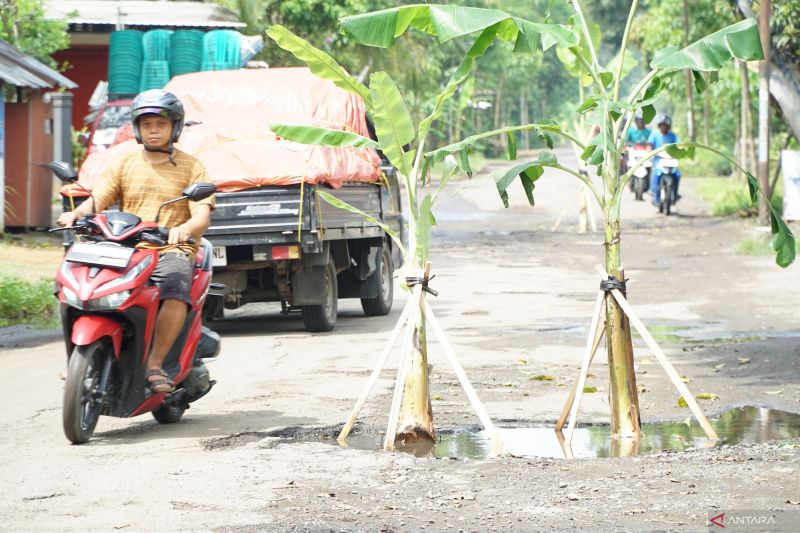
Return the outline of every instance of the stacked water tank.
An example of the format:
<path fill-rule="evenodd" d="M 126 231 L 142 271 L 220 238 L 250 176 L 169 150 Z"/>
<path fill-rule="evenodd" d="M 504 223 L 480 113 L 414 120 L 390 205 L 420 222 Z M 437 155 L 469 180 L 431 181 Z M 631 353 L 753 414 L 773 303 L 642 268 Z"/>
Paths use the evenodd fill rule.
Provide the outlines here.
<path fill-rule="evenodd" d="M 164 87 L 173 76 L 199 71 L 239 69 L 245 61 L 263 48 L 263 42 L 260 38 L 252 42 L 246 40 L 243 54 L 242 34 L 233 30 L 214 30 L 206 33 L 196 30 L 178 30 L 155 29 L 144 33 L 136 30 L 125 30 L 113 32 L 110 39 L 108 93 L 115 96 L 130 96 L 145 90 Z"/>

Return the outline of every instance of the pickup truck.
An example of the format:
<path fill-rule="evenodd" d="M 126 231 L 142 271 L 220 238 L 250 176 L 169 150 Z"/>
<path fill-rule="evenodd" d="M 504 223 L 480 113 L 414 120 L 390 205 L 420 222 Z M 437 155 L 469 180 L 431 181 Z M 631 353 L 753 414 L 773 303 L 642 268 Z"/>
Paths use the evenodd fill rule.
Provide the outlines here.
<path fill-rule="evenodd" d="M 205 320 L 221 319 L 224 309 L 234 309 L 251 302 L 280 302 L 284 313 L 300 310 L 306 330 L 314 332 L 331 331 L 336 323 L 338 298 L 359 298 L 365 314 L 369 316 L 388 314 L 392 306 L 393 292 L 393 270 L 402 265 L 402 256 L 380 226 L 359 215 L 332 206 L 317 196 L 317 189 L 325 185 L 294 185 L 282 187 L 268 186 L 236 192 L 216 194 L 217 204 L 206 238 L 214 245 L 213 282 L 225 285 L 224 289 L 212 290 L 207 298 Z M 400 235 L 403 229 L 399 187 L 393 168 L 384 165 L 385 184 L 347 183 L 338 189 L 326 189 L 329 193 L 381 221 Z"/>

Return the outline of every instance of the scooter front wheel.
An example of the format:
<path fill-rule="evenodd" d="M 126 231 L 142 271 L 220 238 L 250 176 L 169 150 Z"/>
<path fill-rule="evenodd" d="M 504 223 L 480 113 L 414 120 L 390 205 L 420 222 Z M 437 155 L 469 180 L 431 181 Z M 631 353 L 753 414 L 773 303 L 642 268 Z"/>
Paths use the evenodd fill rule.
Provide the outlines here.
<path fill-rule="evenodd" d="M 103 395 L 100 390 L 105 359 L 112 357 L 105 343 L 101 341 L 96 341 L 86 346 L 79 346 L 74 349 L 69 361 L 63 399 L 63 427 L 66 437 L 74 444 L 83 444 L 91 438 L 100 416 L 103 404 Z"/>

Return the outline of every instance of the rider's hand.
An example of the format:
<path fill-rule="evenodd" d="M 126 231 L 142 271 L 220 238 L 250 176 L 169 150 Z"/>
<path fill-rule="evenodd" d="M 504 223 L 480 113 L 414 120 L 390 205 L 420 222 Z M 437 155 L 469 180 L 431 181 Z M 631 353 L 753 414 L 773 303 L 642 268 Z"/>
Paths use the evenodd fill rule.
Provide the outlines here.
<path fill-rule="evenodd" d="M 64 227 L 69 227 L 73 226 L 74 222 L 79 218 L 77 213 L 74 211 L 62 213 L 59 217 L 57 222 L 59 226 Z"/>
<path fill-rule="evenodd" d="M 173 245 L 185 243 L 192 237 L 191 233 L 181 226 L 177 226 L 170 229 L 169 234 L 168 240 L 168 244 Z"/>

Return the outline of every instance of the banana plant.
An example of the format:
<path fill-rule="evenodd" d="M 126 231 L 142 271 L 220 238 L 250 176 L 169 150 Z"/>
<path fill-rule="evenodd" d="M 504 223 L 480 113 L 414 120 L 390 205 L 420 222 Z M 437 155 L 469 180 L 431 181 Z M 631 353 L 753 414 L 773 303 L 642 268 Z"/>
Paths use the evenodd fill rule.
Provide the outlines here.
<path fill-rule="evenodd" d="M 498 10 L 446 5 L 422 5 L 404 6 L 345 18 L 341 21 L 343 29 L 353 41 L 373 47 L 392 47 L 398 37 L 412 29 L 428 33 L 441 42 L 474 36 L 472 46 L 436 100 L 433 111 L 415 129 L 399 91 L 386 73 L 373 73 L 369 88 L 349 77 L 330 57 L 279 27 L 272 27 L 267 35 L 304 62 L 318 75 L 362 96 L 376 128 L 378 145 L 404 178 L 409 210 L 409 265 L 419 270 L 430 255 L 430 227 L 435 224 L 433 208 L 441 188 L 460 170 L 471 176 L 470 153 L 483 141 L 498 135 L 508 136 L 508 159 L 517 159 L 515 132 L 534 131 L 548 148 L 536 157 L 492 174 L 502 201 L 508 206 L 508 187 L 518 178 L 530 204 L 534 204 L 535 185 L 546 167 L 568 173 L 582 181 L 597 201 L 604 216 L 605 270 L 621 281 L 621 194 L 637 167 L 620 174 L 620 162 L 625 136 L 636 110 L 641 109 L 648 123 L 655 114 L 654 104 L 680 70 L 691 69 L 698 91 L 717 80 L 717 72 L 734 58 L 744 61 L 759 60 L 763 55 L 755 22 L 748 19 L 723 29 L 681 49 L 669 47 L 656 54 L 647 73 L 626 96 L 620 96 L 625 71 L 627 43 L 638 1 L 632 2 L 619 52 L 610 66 L 605 68 L 598 60 L 599 32 L 586 18 L 578 0 L 570 2 L 575 14 L 562 24 L 529 21 Z M 444 104 L 469 76 L 477 60 L 497 38 L 514 43 L 514 53 L 556 50 L 566 69 L 577 74 L 588 93 L 574 113 L 600 130 L 592 139 L 550 120 L 508 127 L 473 135 L 454 144 L 425 152 L 425 146 L 431 124 L 440 117 Z M 609 363 L 612 434 L 622 437 L 639 437 L 640 421 L 630 332 L 625 315 L 612 298 L 606 299 L 606 334 Z M 795 240 L 786 223 L 772 210 L 772 243 L 778 265 L 785 267 L 795 259 Z M 599 187 L 581 170 L 562 165 L 552 150 L 556 136 L 575 145 L 585 165 L 594 166 L 602 181 Z M 273 126 L 274 131 L 297 142 L 317 142 L 325 135 L 328 146 L 352 145 L 351 133 L 334 140 L 335 132 L 321 132 L 314 128 L 299 128 L 287 137 L 287 126 Z M 707 149 L 737 165 L 728 155 L 697 143 L 679 143 L 652 150 L 641 164 L 665 151 L 674 158 L 692 158 L 696 149 Z M 431 169 L 441 168 L 439 188 L 426 193 L 424 186 Z M 427 389 L 427 373 L 421 366 L 425 361 L 424 335 L 421 331 L 422 353 L 415 361 Z M 759 193 L 757 179 L 748 173 L 748 184 L 753 202 Z"/>
<path fill-rule="evenodd" d="M 368 86 L 353 78 L 328 54 L 305 41 L 280 25 L 271 26 L 266 33 L 276 44 L 306 64 L 314 74 L 330 81 L 341 88 L 361 96 L 376 132 L 377 142 L 350 132 L 288 124 L 271 124 L 271 129 L 282 138 L 293 142 L 340 147 L 367 146 L 381 150 L 395 168 L 404 185 L 404 192 L 409 212 L 408 227 L 409 244 L 407 250 L 388 227 L 382 226 L 402 252 L 411 275 L 417 277 L 430 257 L 431 229 L 436 223 L 433 210 L 443 188 L 460 169 L 472 176 L 467 150 L 458 157 L 447 155 L 433 161 L 424 152 L 433 123 L 440 118 L 460 86 L 469 79 L 477 61 L 497 39 L 514 42 L 517 47 L 530 51 L 541 44 L 544 49 L 554 46 L 566 47 L 578 44 L 579 39 L 574 31 L 563 25 L 532 23 L 495 10 L 446 6 L 407 6 L 341 19 L 343 30 L 355 40 L 370 45 L 391 46 L 395 31 L 377 20 L 436 34 L 441 42 L 478 33 L 469 49 L 435 98 L 432 112 L 415 125 L 401 91 L 387 72 L 375 72 L 370 77 Z M 411 365 L 407 373 L 397 439 L 407 440 L 411 438 L 433 439 L 435 434 L 428 385 L 427 349 L 424 314 L 421 309 L 414 322 Z M 370 217 L 320 189 L 319 197 L 337 207 Z M 438 187 L 431 190 L 425 189 L 432 163 L 440 168 Z M 546 124 L 536 129 L 541 136 L 558 129 Z"/>

